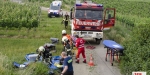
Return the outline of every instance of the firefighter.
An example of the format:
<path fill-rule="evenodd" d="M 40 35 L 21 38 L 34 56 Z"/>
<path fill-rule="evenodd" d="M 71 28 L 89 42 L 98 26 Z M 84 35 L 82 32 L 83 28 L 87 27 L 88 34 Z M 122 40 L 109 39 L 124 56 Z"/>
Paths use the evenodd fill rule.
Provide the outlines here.
<path fill-rule="evenodd" d="M 65 47 L 65 42 L 64 44 L 65 41 L 69 42 L 71 49 L 73 48 L 73 44 L 71 35 L 67 34 L 66 30 L 62 30 L 62 42 Z M 68 39 L 68 40 L 67 41 L 67 39 Z"/>
<path fill-rule="evenodd" d="M 78 35 L 75 35 L 76 39 L 77 37 L 76 42 L 76 47 L 78 50 L 77 54 L 77 58 L 76 63 L 79 63 L 79 56 L 81 53 L 84 59 L 83 63 L 86 63 L 85 48 L 84 49 L 85 40 L 81 38 L 80 39 Z"/>
<path fill-rule="evenodd" d="M 65 29 L 67 29 L 69 20 L 69 16 L 67 12 L 66 13 L 64 16 L 64 18 L 62 22 L 60 23 L 64 23 L 65 27 Z"/>
<path fill-rule="evenodd" d="M 50 62 L 52 55 L 50 52 L 50 51 L 47 46 L 41 46 L 37 49 L 36 53 L 37 51 L 38 55 L 35 61 L 35 62 L 39 60 L 40 60 L 41 56 L 42 57 L 42 61 L 46 63 L 50 63 L 48 64 L 52 63 Z"/>

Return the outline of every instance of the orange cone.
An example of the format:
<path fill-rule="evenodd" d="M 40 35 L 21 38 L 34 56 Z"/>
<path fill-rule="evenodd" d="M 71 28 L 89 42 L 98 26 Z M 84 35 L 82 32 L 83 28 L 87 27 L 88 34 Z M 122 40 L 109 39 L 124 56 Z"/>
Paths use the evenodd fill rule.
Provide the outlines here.
<path fill-rule="evenodd" d="M 91 54 L 90 59 L 90 60 L 88 64 L 90 66 L 94 66 L 93 58 Z"/>

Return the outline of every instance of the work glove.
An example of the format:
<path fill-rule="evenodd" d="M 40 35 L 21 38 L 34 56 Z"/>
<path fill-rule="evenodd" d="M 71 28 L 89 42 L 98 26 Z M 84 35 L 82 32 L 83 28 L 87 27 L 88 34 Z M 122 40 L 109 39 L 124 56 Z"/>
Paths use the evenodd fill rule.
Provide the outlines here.
<path fill-rule="evenodd" d="M 63 67 L 63 65 L 60 65 L 60 64 L 56 62 L 57 63 L 54 63 L 55 66 L 59 68 Z"/>

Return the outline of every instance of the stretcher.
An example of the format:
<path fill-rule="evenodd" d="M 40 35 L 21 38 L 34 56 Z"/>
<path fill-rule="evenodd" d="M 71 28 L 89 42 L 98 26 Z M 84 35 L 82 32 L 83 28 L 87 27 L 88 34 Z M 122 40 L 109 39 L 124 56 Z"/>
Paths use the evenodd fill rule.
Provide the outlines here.
<path fill-rule="evenodd" d="M 110 58 L 110 61 L 112 66 L 113 66 L 114 56 L 116 56 L 117 61 L 120 62 L 119 57 L 123 52 L 124 49 L 123 46 L 122 46 L 114 41 L 110 40 L 104 40 L 103 42 L 104 48 L 108 48 L 107 49 L 105 60 L 107 61 L 107 57 L 109 54 Z"/>

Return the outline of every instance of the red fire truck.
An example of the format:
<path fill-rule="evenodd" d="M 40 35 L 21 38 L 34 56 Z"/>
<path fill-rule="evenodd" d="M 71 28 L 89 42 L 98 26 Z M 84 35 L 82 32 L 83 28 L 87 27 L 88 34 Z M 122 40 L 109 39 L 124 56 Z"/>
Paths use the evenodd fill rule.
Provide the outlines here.
<path fill-rule="evenodd" d="M 104 8 L 102 4 L 97 4 L 90 1 L 85 1 L 83 2 L 77 1 L 73 7 L 72 7 L 70 11 L 71 25 L 70 23 L 71 27 L 71 34 L 72 36 L 77 34 L 77 36 L 78 34 L 80 38 L 81 37 L 86 40 L 95 40 L 97 44 L 101 44 L 100 43 L 103 38 L 103 32 L 104 30 L 109 29 L 114 26 L 115 22 L 115 8 L 106 8 L 104 11 Z"/>

